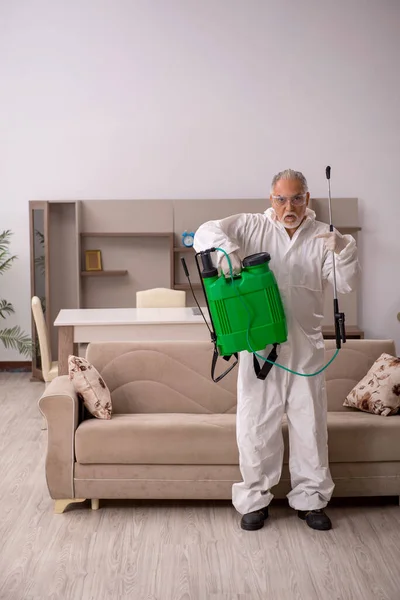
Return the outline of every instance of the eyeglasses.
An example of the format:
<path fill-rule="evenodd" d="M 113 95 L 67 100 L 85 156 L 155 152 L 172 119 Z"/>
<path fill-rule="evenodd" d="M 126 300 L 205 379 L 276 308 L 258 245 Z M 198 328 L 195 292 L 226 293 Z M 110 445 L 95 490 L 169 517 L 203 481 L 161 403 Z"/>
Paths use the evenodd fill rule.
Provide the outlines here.
<path fill-rule="evenodd" d="M 307 195 L 306 193 L 304 194 L 300 194 L 290 197 L 277 196 L 273 195 L 271 196 L 275 203 L 279 206 L 284 206 L 287 202 L 288 200 L 294 206 L 301 206 L 305 204 Z"/>

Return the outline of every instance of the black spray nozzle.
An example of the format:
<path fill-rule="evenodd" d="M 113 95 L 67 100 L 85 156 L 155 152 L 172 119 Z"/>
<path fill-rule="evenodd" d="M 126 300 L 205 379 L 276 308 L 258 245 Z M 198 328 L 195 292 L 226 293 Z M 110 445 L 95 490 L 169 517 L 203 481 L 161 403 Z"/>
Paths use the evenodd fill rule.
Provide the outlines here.
<path fill-rule="evenodd" d="M 212 330 L 209 325 L 204 315 L 202 308 L 201 308 L 194 292 L 192 284 L 190 278 L 189 270 L 186 263 L 185 259 L 181 256 L 181 262 L 186 276 L 188 280 L 191 292 L 198 308 L 210 333 L 211 341 L 216 345 L 216 336 L 213 324 L 212 325 Z M 197 269 L 201 278 L 201 274 L 198 261 L 198 257 L 199 253 L 195 253 L 195 258 Z M 208 309 L 209 309 L 207 297 L 205 293 L 204 285 L 201 279 L 202 286 L 205 297 Z"/>
<path fill-rule="evenodd" d="M 335 331 L 336 345 L 337 349 L 341 349 L 341 342 L 346 343 L 345 319 L 345 315 L 343 312 L 339 312 L 339 307 L 337 297 L 334 300 L 334 315 Z"/>
<path fill-rule="evenodd" d="M 331 167 L 329 166 L 327 166 L 326 169 L 326 176 L 327 180 L 330 180 L 331 171 Z"/>
<path fill-rule="evenodd" d="M 199 252 L 202 263 L 203 269 L 201 273 L 202 278 L 207 278 L 214 277 L 218 275 L 218 270 L 214 265 L 211 256 L 211 252 L 215 252 L 215 248 L 212 248 Z"/>

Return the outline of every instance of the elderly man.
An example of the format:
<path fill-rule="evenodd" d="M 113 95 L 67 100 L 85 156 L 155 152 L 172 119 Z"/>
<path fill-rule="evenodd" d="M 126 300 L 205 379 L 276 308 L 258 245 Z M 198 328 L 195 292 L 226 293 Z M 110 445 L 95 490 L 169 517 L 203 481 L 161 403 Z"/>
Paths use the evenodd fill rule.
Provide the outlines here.
<path fill-rule="evenodd" d="M 315 214 L 308 206 L 310 196 L 306 180 L 302 173 L 288 169 L 277 174 L 272 180 L 270 200 L 272 206 L 263 214 L 241 214 L 203 224 L 196 233 L 194 245 L 197 252 L 212 247 L 222 247 L 229 255 L 235 273 L 241 270 L 241 259 L 251 254 L 267 250 L 271 256 L 271 267 L 276 277 L 285 309 L 288 327 L 288 340 L 280 348 L 277 363 L 299 372 L 313 373 L 324 365 L 324 343 L 321 331 L 321 323 L 323 316 L 323 289 L 326 281 L 333 282 L 332 249 L 336 256 L 337 290 L 341 293 L 351 292 L 356 284 L 359 268 L 355 240 L 336 231 L 330 232 L 327 224 L 316 221 Z M 327 437 L 327 405 L 324 373 L 310 378 L 293 375 L 274 365 L 265 382 L 255 376 L 252 353 L 241 352 L 238 379 L 237 436 L 240 469 L 243 481 L 233 485 L 233 505 L 241 515 L 241 527 L 246 530 L 256 530 L 262 528 L 268 516 L 268 507 L 273 497 L 271 490 L 280 480 L 283 458 L 282 417 L 286 411 L 290 441 L 290 469 L 292 489 L 288 496 L 289 504 L 312 529 L 327 530 L 331 528 L 331 521 L 324 511 L 335 488 L 329 471 Z M 230 274 L 225 256 L 221 252 L 218 265 L 225 275 Z M 271 347 L 262 352 L 267 357 Z"/>

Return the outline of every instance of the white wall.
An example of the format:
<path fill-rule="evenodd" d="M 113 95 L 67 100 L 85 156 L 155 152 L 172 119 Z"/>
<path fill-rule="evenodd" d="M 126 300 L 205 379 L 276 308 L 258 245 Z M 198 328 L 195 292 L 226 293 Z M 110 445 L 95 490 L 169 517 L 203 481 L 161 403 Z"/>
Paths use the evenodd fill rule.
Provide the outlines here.
<path fill-rule="evenodd" d="M 359 243 L 363 269 L 361 325 L 371 337 L 394 337 L 400 349 L 400 326 L 395 317 L 400 308 L 399 243 L 400 88 L 398 63 L 400 55 L 400 3 L 396 0 L 283 1 L 279 0 L 11 0 L 0 2 L 0 227 L 14 230 L 13 250 L 21 257 L 10 273 L 0 279 L 0 295 L 13 302 L 17 311 L 16 321 L 29 331 L 28 199 L 89 199 L 259 197 L 267 194 L 272 174 L 288 166 L 305 172 L 313 195 L 326 196 L 325 165 L 332 165 L 332 193 L 336 196 L 359 196 L 363 232 Z M 17 360 L 17 355 L 0 349 L 0 360 Z"/>

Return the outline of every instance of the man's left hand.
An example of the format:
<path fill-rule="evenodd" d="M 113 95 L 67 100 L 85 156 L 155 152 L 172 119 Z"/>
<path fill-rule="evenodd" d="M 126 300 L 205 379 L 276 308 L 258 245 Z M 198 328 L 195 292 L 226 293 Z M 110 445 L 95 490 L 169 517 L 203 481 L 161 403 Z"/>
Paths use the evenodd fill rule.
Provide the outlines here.
<path fill-rule="evenodd" d="M 345 240 L 341 234 L 335 231 L 333 232 L 329 232 L 324 234 L 320 234 L 314 237 L 316 238 L 320 238 L 324 239 L 325 245 L 328 250 L 333 251 L 338 254 L 345 248 L 347 244 Z"/>

